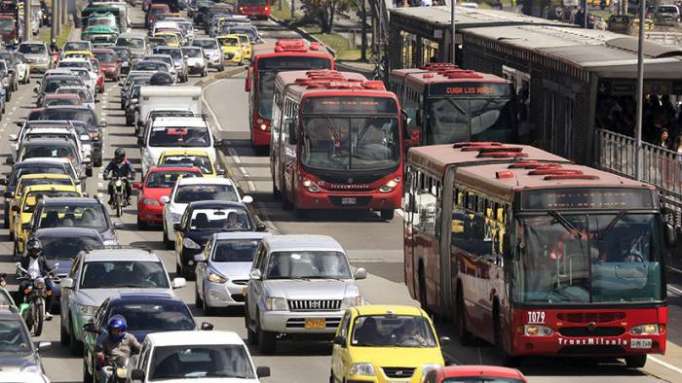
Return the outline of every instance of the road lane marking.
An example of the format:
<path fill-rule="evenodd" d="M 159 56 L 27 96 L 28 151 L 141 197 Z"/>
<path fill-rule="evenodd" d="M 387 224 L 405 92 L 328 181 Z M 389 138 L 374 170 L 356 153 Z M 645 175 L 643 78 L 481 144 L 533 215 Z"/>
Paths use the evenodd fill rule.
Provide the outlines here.
<path fill-rule="evenodd" d="M 206 106 L 214 122 L 218 127 L 219 129 L 217 130 L 223 131 L 223 129 L 222 125 L 218 119 L 213 109 L 206 99 L 205 96 L 205 92 L 211 87 L 223 81 L 221 79 L 220 81 L 216 81 L 211 83 L 204 87 L 204 89 L 201 96 L 202 101 Z"/>
<path fill-rule="evenodd" d="M 669 285 L 668 284 L 668 289 L 676 293 L 677 294 L 682 295 L 682 290 L 679 289 L 673 286 Z"/>
<path fill-rule="evenodd" d="M 228 149 L 228 154 L 229 152 L 230 156 L 234 158 L 236 164 L 241 164 L 241 159 L 240 159 L 238 154 L 234 148 L 230 147 Z"/>
<path fill-rule="evenodd" d="M 648 359 L 665 367 L 680 374 L 682 374 L 682 368 L 679 368 L 658 358 L 651 355 L 650 356 L 649 354 Z"/>

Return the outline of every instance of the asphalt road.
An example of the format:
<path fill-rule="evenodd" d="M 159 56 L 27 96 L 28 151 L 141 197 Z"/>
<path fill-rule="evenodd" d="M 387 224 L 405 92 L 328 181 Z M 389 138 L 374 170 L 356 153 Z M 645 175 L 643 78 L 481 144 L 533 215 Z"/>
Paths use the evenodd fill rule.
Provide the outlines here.
<path fill-rule="evenodd" d="M 372 213 L 318 213 L 302 220 L 283 210 L 272 200 L 268 158 L 256 155 L 248 144 L 248 106 L 242 74 L 230 79 L 212 80 L 212 72 L 210 78 L 203 81 L 206 110 L 212 118 L 212 126 L 217 135 L 228 140 L 224 152 L 231 173 L 244 192 L 254 196 L 259 215 L 275 230 L 281 233 L 321 233 L 336 237 L 349 252 L 352 265 L 367 268 L 370 274 L 366 280 L 360 282 L 362 294 L 371 303 L 413 304 L 403 283 L 402 258 L 402 223 L 399 213 L 392 222 L 384 222 Z M 637 382 L 682 381 L 682 323 L 675 318 L 682 318 L 682 291 L 676 279 L 669 290 L 671 297 L 671 318 L 668 354 L 651 359 L 644 370 L 627 371 L 618 360 L 600 364 L 583 360 L 530 360 L 522 368 L 532 382 Z M 330 366 L 330 346 L 324 343 L 304 343 L 284 342 L 274 357 L 254 354 L 255 364 L 271 366 L 273 376 L 266 382 L 307 383 L 327 382 Z M 107 118 L 105 163 L 111 158 L 116 148 L 123 147 L 134 164 L 139 167 L 140 156 L 132 128 L 125 126 L 123 113 L 118 107 L 118 86 L 109 82 L 98 106 L 101 118 Z M 70 356 L 66 348 L 59 346 L 59 316 L 55 317 L 47 326 L 40 340 L 52 341 L 52 347 L 43 352 L 43 363 L 52 382 L 74 382 L 82 380 L 82 359 Z M 174 253 L 163 249 L 160 229 L 138 231 L 135 224 L 135 211 L 131 206 L 120 220 L 126 227 L 117 233 L 122 244 L 137 245 L 143 244 L 154 249 L 163 259 L 170 271 L 175 271 Z M 246 337 L 241 310 L 233 310 L 207 318 L 194 305 L 194 283 L 190 281 L 186 287 L 175 292 L 192 308 L 197 321 L 211 321 L 219 330 L 233 330 Z M 13 122 L 27 114 L 34 104 L 32 89 L 35 84 L 35 78 L 29 86 L 22 86 L 8 106 L 8 112 L 0 123 L 0 137 L 6 137 L 17 129 Z M 456 340 L 445 346 L 449 358 L 460 363 L 500 363 L 492 348 L 483 344 L 472 347 L 461 347 Z M 5 230 L 0 230 L 0 272 L 14 273 L 12 247 Z M 282 30 L 270 23 L 261 25 L 269 47 L 274 37 L 293 37 L 292 32 Z M 87 190 L 90 194 L 107 192 L 100 174 L 101 169 L 96 169 L 95 176 L 88 180 Z M 0 140 L 0 155 L 9 154 L 6 140 Z M 449 336 L 449 325 L 440 323 L 440 332 Z M 0 170 L 8 172 L 9 167 L 2 165 Z M 197 82 L 199 78 L 191 78 L 191 83 Z"/>

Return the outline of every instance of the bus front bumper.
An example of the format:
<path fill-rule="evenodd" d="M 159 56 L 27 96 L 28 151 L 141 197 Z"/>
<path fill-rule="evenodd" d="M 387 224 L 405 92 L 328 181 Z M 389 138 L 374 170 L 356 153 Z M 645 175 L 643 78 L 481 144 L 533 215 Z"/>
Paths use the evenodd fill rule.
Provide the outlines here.
<path fill-rule="evenodd" d="M 401 208 L 402 189 L 398 187 L 387 193 L 382 193 L 377 191 L 363 192 L 365 193 L 333 192 L 324 191 L 316 192 L 309 192 L 304 185 L 299 185 L 296 201 L 296 208 L 301 209 L 333 209 L 356 210 L 391 210 Z"/>

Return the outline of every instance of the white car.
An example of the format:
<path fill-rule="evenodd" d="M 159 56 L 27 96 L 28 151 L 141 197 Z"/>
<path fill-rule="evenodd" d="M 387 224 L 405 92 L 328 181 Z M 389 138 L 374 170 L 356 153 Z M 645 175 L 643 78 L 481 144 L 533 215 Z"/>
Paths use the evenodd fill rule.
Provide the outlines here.
<path fill-rule="evenodd" d="M 254 368 L 253 361 L 248 349 L 239 335 L 231 331 L 173 331 L 148 334 L 145 338 L 139 356 L 132 357 L 129 370 L 131 381 L 142 383 L 163 381 L 174 382 L 210 383 L 215 382 L 235 383 L 239 382 L 250 383 L 258 383 L 260 378 L 270 376 L 270 370 L 267 366 Z"/>
<path fill-rule="evenodd" d="M 215 163 L 217 158 L 217 153 L 214 146 L 219 145 L 220 141 L 215 140 L 212 133 L 204 119 L 200 117 L 160 117 L 155 119 L 152 126 L 143 138 L 141 143 L 142 157 L 142 174 L 146 174 L 149 168 L 156 165 L 162 153 L 167 150 L 180 149 L 204 149 L 208 154 L 212 162 Z"/>
<path fill-rule="evenodd" d="M 207 177 L 180 178 L 176 183 L 170 195 L 161 197 L 161 201 L 164 205 L 163 212 L 163 239 L 168 248 L 172 249 L 174 245 L 175 234 L 173 226 L 179 222 L 188 204 L 195 201 L 212 200 L 216 200 L 236 202 L 251 203 L 253 200 L 251 196 L 245 196 L 241 197 L 234 182 L 230 178 Z"/>

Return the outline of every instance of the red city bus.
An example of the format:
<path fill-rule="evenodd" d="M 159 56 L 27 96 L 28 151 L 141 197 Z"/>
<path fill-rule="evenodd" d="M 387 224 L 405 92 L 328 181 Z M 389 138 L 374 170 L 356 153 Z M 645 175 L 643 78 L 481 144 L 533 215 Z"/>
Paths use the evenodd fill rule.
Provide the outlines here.
<path fill-rule="evenodd" d="M 405 177 L 404 263 L 406 283 L 411 295 L 428 311 L 454 321 L 457 332 L 465 343 L 472 335 L 494 344 L 510 358 L 541 355 L 624 358 L 629 368 L 643 367 L 648 353 L 664 353 L 666 348 L 667 310 L 664 260 L 675 238 L 672 227 L 664 223 L 657 192 L 652 186 L 580 165 L 533 147 L 486 142 L 414 147 L 408 152 Z"/>
<path fill-rule="evenodd" d="M 247 16 L 250 18 L 263 19 L 268 19 L 271 15 L 271 0 L 237 0 L 237 9 L 239 14 Z"/>
<path fill-rule="evenodd" d="M 298 212 L 311 209 L 369 209 L 380 212 L 382 219 L 391 221 L 395 209 L 400 207 L 402 192 L 403 156 L 399 101 L 394 94 L 386 90 L 382 82 L 368 80 L 361 74 L 325 70 L 282 72 L 276 77 L 273 110 L 273 138 L 271 142 L 271 172 L 275 196 L 282 198 L 284 208 L 294 208 Z"/>
<path fill-rule="evenodd" d="M 270 130 L 275 76 L 281 71 L 289 71 L 315 69 L 335 69 L 335 62 L 333 56 L 325 49 L 321 48 L 317 43 L 308 43 L 302 39 L 285 39 L 277 41 L 273 52 L 258 54 L 254 55 L 245 83 L 245 91 L 249 92 L 249 118 L 252 146 L 261 151 L 266 150 L 270 144 Z"/>
<path fill-rule="evenodd" d="M 462 69 L 452 64 L 438 63 L 419 68 L 392 70 L 389 79 L 389 87 L 400 97 L 401 105 L 408 119 L 407 129 L 411 137 L 406 146 L 443 144 L 467 141 L 480 141 L 519 142 L 519 134 L 517 130 L 514 93 L 511 82 L 498 76 Z"/>

